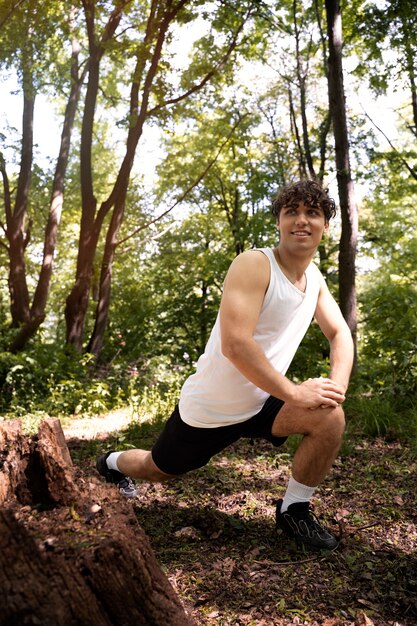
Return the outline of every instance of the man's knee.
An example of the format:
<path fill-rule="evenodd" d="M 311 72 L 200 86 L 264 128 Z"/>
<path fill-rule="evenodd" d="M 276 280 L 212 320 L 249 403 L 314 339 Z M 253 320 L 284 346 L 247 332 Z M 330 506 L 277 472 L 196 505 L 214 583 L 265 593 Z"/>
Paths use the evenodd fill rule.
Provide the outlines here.
<path fill-rule="evenodd" d="M 146 458 L 145 463 L 147 479 L 152 482 L 164 482 L 175 477 L 175 476 L 166 473 L 159 469 L 159 468 L 154 461 L 151 452 L 149 452 Z"/>
<path fill-rule="evenodd" d="M 345 428 L 345 416 L 342 406 L 325 409 L 318 409 L 317 419 L 315 421 L 315 428 L 316 434 L 330 438 L 342 439 Z M 320 416 L 320 411 L 324 413 Z"/>
<path fill-rule="evenodd" d="M 272 427 L 272 434 L 275 436 L 286 436 L 294 434 L 308 435 L 339 439 L 343 436 L 345 425 L 345 418 L 342 406 L 313 409 L 302 409 L 288 405 L 284 405 L 276 418 Z"/>

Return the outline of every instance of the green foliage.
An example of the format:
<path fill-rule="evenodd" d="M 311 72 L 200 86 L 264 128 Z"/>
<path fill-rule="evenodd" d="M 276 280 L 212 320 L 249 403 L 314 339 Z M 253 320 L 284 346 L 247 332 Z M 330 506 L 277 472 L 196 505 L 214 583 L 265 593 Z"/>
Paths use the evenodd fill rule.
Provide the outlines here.
<path fill-rule="evenodd" d="M 222 253 L 211 234 L 218 227 L 204 215 L 197 214 L 169 232 L 159 240 L 159 256 L 157 265 L 150 267 L 154 276 L 158 275 L 158 283 L 154 287 L 154 333 L 155 347 L 175 364 L 185 363 L 189 366 L 196 360 L 203 349 L 214 321 L 220 300 L 222 283 L 228 262 L 227 249 Z"/>
<path fill-rule="evenodd" d="M 121 406 L 130 406 L 133 416 L 140 419 L 145 416 L 160 417 L 167 414 L 179 395 L 179 388 L 183 375 L 180 368 L 173 366 L 169 358 L 158 355 L 152 357 L 149 353 L 146 361 L 129 359 L 138 354 L 131 349 L 124 355 L 116 351 L 111 362 L 99 363 L 89 354 L 82 355 L 70 350 L 59 350 L 55 345 L 38 343 L 25 353 L 19 354 L 0 352 L 0 415 L 4 417 L 21 417 L 29 429 L 44 415 L 62 416 L 75 415 L 83 416 L 100 414 Z"/>
<path fill-rule="evenodd" d="M 401 184 L 398 175 L 391 171 L 389 180 L 376 188 L 373 202 L 368 202 L 362 224 L 365 242 L 364 246 L 379 268 L 369 273 L 363 281 L 359 299 L 360 308 L 359 377 L 366 391 L 376 395 L 394 399 L 397 410 L 414 399 L 417 389 L 417 341 L 415 329 L 415 313 L 417 305 L 416 270 L 417 239 L 415 229 L 417 214 L 414 199 L 416 185 L 414 181 Z"/>
<path fill-rule="evenodd" d="M 376 269 L 368 271 L 361 279 L 359 297 L 358 370 L 347 405 L 353 417 L 352 428 L 372 436 L 379 435 L 390 438 L 397 437 L 413 442 L 417 434 L 417 423 L 415 399 L 417 390 L 417 339 L 415 329 L 415 313 L 417 305 L 416 270 L 417 239 L 415 229 L 417 214 L 414 200 L 417 182 L 406 176 L 403 170 L 392 166 L 393 162 L 379 156 L 372 162 L 379 174 L 373 192 L 364 204 L 361 221 L 362 242 L 361 247 L 364 268 L 371 263 Z"/>
<path fill-rule="evenodd" d="M 52 345 L 38 345 L 27 353 L 15 355 L 6 352 L 0 353 L 0 412 L 4 415 L 22 416 L 28 413 L 44 412 L 56 416 L 76 413 L 81 415 L 96 414 L 111 409 L 123 399 L 123 376 L 116 370 L 109 372 L 97 372 L 92 366 L 92 359 L 90 355 L 81 356 L 74 353 L 61 351 Z"/>
<path fill-rule="evenodd" d="M 18 414 L 33 407 L 29 407 L 24 406 L 31 397 L 35 398 L 35 383 L 38 391 L 45 392 L 44 388 L 40 389 L 36 380 L 35 369 L 36 362 L 27 355 L 16 355 L 6 352 L 0 352 L 0 410 L 4 412 L 10 409 Z"/>
<path fill-rule="evenodd" d="M 178 376 L 172 375 L 164 377 L 164 384 L 160 384 L 143 388 L 138 396 L 136 396 L 139 401 L 135 404 L 135 394 L 130 394 L 130 404 L 134 416 L 139 418 L 139 424 L 142 418 L 146 418 L 147 421 L 153 421 L 161 420 L 164 422 L 172 412 L 179 398 L 180 388 L 180 382 Z"/>
<path fill-rule="evenodd" d="M 350 394 L 345 404 L 345 409 L 348 419 L 347 430 L 349 434 L 359 434 L 370 438 L 381 437 L 389 440 L 399 440 L 410 443 L 413 448 L 417 451 L 417 405 L 413 399 L 409 398 L 407 402 L 389 394 L 374 395 L 370 393 L 355 392 Z"/>
<path fill-rule="evenodd" d="M 354 44 L 354 50 L 361 60 L 356 69 L 357 75 L 368 80 L 372 88 L 379 94 L 385 91 L 393 75 L 398 78 L 402 70 L 406 75 L 410 72 L 416 52 L 416 40 L 414 34 L 417 23 L 414 0 L 391 0 L 381 7 L 378 2 L 364 2 L 360 0 L 346 5 L 348 28 L 346 34 L 346 38 L 349 44 Z"/>
<path fill-rule="evenodd" d="M 417 305 L 417 291 L 415 285 L 405 283 L 400 277 L 393 276 L 368 288 L 361 297 L 363 310 L 366 317 L 366 331 L 361 340 L 360 359 L 365 365 L 363 378 L 367 385 L 376 393 L 393 394 L 399 401 L 401 397 L 408 398 L 415 397 L 417 390 L 417 342 L 415 330 L 415 313 Z"/>
<path fill-rule="evenodd" d="M 329 345 L 317 323 L 313 323 L 309 328 L 295 356 L 287 374 L 289 378 L 295 382 L 299 383 L 309 378 L 313 378 L 323 376 L 328 376 L 329 372 Z"/>

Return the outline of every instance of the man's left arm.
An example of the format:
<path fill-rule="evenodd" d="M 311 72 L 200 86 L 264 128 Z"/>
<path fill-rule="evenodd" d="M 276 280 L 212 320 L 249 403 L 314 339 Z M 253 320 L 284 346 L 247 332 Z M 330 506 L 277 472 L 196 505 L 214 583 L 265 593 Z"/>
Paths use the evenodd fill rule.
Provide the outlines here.
<path fill-rule="evenodd" d="M 315 317 L 322 331 L 328 340 L 330 345 L 330 379 L 342 386 L 345 391 L 347 389 L 352 368 L 354 355 L 354 349 L 353 342 L 350 330 L 342 314 L 338 305 L 330 293 L 324 278 L 321 278 L 321 287 L 316 309 L 315 313 Z"/>

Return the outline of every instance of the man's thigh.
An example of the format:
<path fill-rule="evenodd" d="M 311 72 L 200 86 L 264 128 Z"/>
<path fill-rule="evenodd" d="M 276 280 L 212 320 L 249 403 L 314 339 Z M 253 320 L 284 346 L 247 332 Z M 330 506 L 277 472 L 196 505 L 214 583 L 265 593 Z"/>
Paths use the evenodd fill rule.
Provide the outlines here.
<path fill-rule="evenodd" d="M 198 428 L 188 425 L 181 419 L 178 408 L 176 407 L 152 449 L 152 458 L 157 467 L 166 474 L 179 475 L 206 465 L 212 457 L 239 439 L 240 435 L 240 429 L 237 425 L 214 428 Z"/>
<path fill-rule="evenodd" d="M 344 426 L 344 414 L 342 406 L 313 409 L 306 409 L 285 403 L 276 416 L 272 426 L 272 434 L 277 437 L 289 436 L 294 434 L 307 435 L 328 429 L 336 429 L 343 432 Z"/>
<path fill-rule="evenodd" d="M 277 415 L 284 405 L 283 401 L 270 395 L 259 412 L 247 421 L 241 423 L 241 436 L 253 439 L 261 438 L 271 442 L 275 447 L 279 447 L 285 443 L 287 437 L 278 437 L 273 435 L 272 427 Z"/>

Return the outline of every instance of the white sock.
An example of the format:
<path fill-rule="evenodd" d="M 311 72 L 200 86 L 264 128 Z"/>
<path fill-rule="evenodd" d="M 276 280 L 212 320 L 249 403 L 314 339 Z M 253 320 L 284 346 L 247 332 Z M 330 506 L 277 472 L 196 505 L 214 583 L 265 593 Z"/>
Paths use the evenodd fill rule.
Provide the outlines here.
<path fill-rule="evenodd" d="M 117 460 L 121 453 L 123 452 L 119 451 L 121 452 L 114 452 L 110 454 L 109 455 L 106 460 L 106 463 L 108 468 L 113 470 L 120 471 L 117 465 Z"/>
<path fill-rule="evenodd" d="M 285 512 L 291 504 L 299 502 L 308 502 L 315 491 L 316 487 L 312 487 L 304 485 L 298 482 L 291 476 L 289 480 L 286 492 L 284 496 L 283 501 L 281 507 L 281 513 Z"/>

